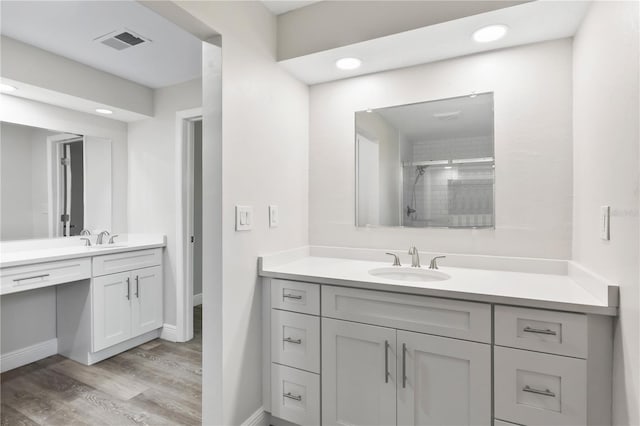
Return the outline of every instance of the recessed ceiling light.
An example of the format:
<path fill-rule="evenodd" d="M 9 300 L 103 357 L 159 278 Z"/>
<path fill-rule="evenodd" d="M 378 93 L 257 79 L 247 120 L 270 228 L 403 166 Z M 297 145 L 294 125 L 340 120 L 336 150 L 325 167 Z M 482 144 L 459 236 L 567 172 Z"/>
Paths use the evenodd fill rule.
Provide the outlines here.
<path fill-rule="evenodd" d="M 108 109 L 100 108 L 98 108 L 95 110 L 97 113 L 109 115 L 113 113 L 113 111 Z"/>
<path fill-rule="evenodd" d="M 481 28 L 477 30 L 473 33 L 473 39 L 477 42 L 483 43 L 495 41 L 505 36 L 508 30 L 508 26 L 501 24 L 497 24 L 495 25 L 491 25 Z"/>
<path fill-rule="evenodd" d="M 343 58 L 336 61 L 336 67 L 342 70 L 351 70 L 359 68 L 361 66 L 362 62 L 361 60 L 357 58 L 347 57 L 348 58 Z"/>
<path fill-rule="evenodd" d="M 12 92 L 16 90 L 17 90 L 17 88 L 8 84 L 0 83 L 0 91 L 7 92 Z"/>

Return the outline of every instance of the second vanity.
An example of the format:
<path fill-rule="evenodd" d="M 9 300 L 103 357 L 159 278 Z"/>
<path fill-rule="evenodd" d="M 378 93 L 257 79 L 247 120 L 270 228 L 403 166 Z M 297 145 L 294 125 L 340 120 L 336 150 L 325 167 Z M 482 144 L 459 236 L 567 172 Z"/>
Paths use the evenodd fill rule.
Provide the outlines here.
<path fill-rule="evenodd" d="M 0 271 L 2 296 L 54 286 L 56 290 L 56 311 L 57 353 L 86 365 L 90 365 L 158 337 L 163 325 L 163 290 L 162 251 L 166 240 L 161 236 L 147 236 L 140 238 L 131 237 L 127 242 L 110 245 L 85 247 L 78 244 L 29 250 L 20 248 L 3 251 Z M 10 368 L 33 360 L 9 360 Z"/>
<path fill-rule="evenodd" d="M 434 273 L 427 269 L 395 268 L 405 280 L 382 277 L 375 272 L 394 271 L 393 267 L 377 261 L 305 256 L 280 262 L 262 258 L 259 269 L 265 286 L 263 300 L 265 349 L 263 403 L 274 418 L 271 424 L 279 424 L 280 420 L 299 425 L 567 425 L 605 425 L 611 423 L 612 319 L 617 313 L 617 289 L 604 283 L 604 299 L 597 298 L 597 285 L 584 276 L 585 287 L 569 275 L 444 267 Z M 415 272 L 448 276 L 447 280 L 413 282 Z"/>

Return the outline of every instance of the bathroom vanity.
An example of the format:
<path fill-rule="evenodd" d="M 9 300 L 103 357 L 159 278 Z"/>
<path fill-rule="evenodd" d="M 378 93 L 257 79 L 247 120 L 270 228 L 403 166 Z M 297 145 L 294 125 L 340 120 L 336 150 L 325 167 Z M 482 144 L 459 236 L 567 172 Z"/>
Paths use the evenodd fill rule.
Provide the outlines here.
<path fill-rule="evenodd" d="M 162 252 L 165 242 L 164 236 L 151 236 L 135 237 L 131 236 L 126 242 L 85 247 L 70 239 L 64 239 L 64 246 L 55 246 L 55 240 L 47 240 L 44 248 L 26 248 L 38 242 L 26 242 L 4 243 L 0 271 L 2 296 L 54 286 L 56 290 L 56 309 L 57 353 L 86 365 L 90 365 L 160 336 L 160 331 L 163 325 L 163 289 Z M 31 361 L 28 356 L 21 358 L 19 354 L 3 355 L 3 371 Z"/>
<path fill-rule="evenodd" d="M 583 286 L 575 275 L 450 267 L 441 267 L 430 280 L 428 268 L 395 267 L 405 279 L 385 278 L 371 272 L 392 268 L 382 262 L 307 256 L 283 262 L 262 258 L 260 272 L 263 278 L 264 352 L 263 403 L 278 425 L 278 418 L 298 425 L 491 425 L 610 425 L 611 421 L 612 319 L 617 313 L 617 287 L 602 282 L 602 298 L 597 298 L 594 281 Z M 540 260 L 542 268 L 562 270 L 562 264 L 545 265 Z M 428 276 L 422 281 L 415 281 L 417 272 Z"/>

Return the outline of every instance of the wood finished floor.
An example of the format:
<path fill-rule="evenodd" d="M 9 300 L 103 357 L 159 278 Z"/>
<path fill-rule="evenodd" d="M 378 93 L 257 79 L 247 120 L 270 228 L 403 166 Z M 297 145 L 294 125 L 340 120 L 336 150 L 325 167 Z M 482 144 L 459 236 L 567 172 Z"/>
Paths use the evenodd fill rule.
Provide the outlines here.
<path fill-rule="evenodd" d="M 52 426 L 93 425 L 201 425 L 202 331 L 202 311 L 200 306 L 194 309 L 194 339 L 186 343 L 174 343 L 157 339 L 89 367 L 57 355 L 39 361 L 1 374 L 0 417 L 2 426 L 43 425 Z"/>

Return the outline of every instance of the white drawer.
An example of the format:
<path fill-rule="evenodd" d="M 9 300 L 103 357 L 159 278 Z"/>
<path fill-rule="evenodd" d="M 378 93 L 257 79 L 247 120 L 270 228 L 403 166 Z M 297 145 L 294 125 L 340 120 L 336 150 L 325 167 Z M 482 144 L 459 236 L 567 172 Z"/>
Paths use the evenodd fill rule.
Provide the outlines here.
<path fill-rule="evenodd" d="M 299 425 L 320 425 L 320 377 L 319 375 L 276 364 L 272 364 L 271 375 L 272 390 L 271 393 L 271 414 L 276 417 L 280 418 Z"/>
<path fill-rule="evenodd" d="M 155 249 L 141 250 L 98 256 L 93 257 L 93 276 L 99 276 L 127 271 L 143 268 L 162 265 L 162 248 Z"/>
<path fill-rule="evenodd" d="M 487 343 L 491 343 L 491 306 L 487 304 L 437 298 L 331 286 L 322 285 L 322 316 L 327 317 L 383 326 L 437 335 Z"/>
<path fill-rule="evenodd" d="M 271 315 L 271 353 L 273 362 L 320 374 L 320 317 L 273 309 Z"/>
<path fill-rule="evenodd" d="M 501 347 L 494 347 L 494 385 L 495 417 L 523 425 L 587 425 L 587 395 L 586 391 L 587 379 L 586 360 Z"/>
<path fill-rule="evenodd" d="M 295 281 L 272 279 L 271 284 L 271 296 L 272 308 L 292 311 L 314 315 L 319 315 L 320 311 L 320 285 Z"/>
<path fill-rule="evenodd" d="M 60 261 L 42 263 L 4 268 L 0 270 L 1 280 L 1 294 L 9 294 L 22 291 L 30 290 L 53 285 L 91 278 L 91 262 L 89 258 L 76 259 Z"/>
<path fill-rule="evenodd" d="M 498 345 L 583 358 L 587 359 L 588 341 L 588 324 L 586 315 L 570 313 L 503 306 L 495 306 L 495 344 Z"/>

